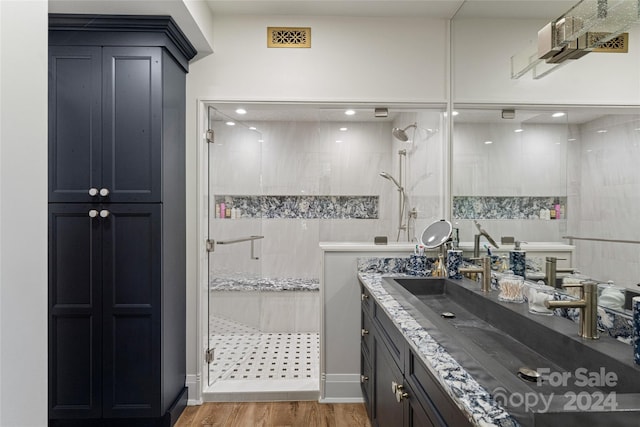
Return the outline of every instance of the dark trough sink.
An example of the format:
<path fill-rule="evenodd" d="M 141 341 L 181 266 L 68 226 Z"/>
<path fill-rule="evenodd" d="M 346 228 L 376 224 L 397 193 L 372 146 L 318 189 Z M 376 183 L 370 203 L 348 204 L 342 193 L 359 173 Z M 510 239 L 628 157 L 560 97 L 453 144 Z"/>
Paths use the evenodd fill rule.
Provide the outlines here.
<path fill-rule="evenodd" d="M 439 343 L 508 411 L 523 425 L 530 426 L 586 425 L 595 426 L 637 426 L 640 418 L 640 368 L 633 363 L 633 352 L 630 346 L 606 336 L 598 340 L 585 340 L 577 336 L 578 325 L 570 320 L 555 316 L 540 316 L 529 313 L 527 304 L 504 303 L 497 299 L 498 291 L 482 294 L 478 284 L 467 279 L 455 280 L 440 278 L 397 278 L 385 277 L 382 285 L 429 333 Z M 537 379 L 518 374 L 521 368 L 529 368 L 542 376 Z M 456 317 L 443 317 L 451 312 Z"/>

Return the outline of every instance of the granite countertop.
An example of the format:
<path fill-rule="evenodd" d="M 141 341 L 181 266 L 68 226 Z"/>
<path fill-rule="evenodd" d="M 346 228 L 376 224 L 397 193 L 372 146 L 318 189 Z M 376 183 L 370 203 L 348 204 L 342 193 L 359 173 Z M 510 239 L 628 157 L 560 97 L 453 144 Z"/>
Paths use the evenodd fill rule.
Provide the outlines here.
<path fill-rule="evenodd" d="M 358 276 L 361 282 L 371 293 L 377 302 L 389 316 L 402 333 L 416 353 L 462 411 L 468 415 L 471 422 L 478 426 L 519 426 L 518 422 L 506 411 L 500 407 L 488 392 L 422 327 L 400 304 L 394 297 L 388 294 L 381 284 L 383 277 L 394 277 L 407 276 L 403 274 L 385 274 L 360 272 Z"/>

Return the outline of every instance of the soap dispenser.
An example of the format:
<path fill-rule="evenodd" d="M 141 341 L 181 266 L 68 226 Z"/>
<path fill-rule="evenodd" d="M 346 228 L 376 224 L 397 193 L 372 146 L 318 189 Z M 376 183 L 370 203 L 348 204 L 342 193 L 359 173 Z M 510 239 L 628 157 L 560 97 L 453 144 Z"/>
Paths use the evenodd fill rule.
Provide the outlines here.
<path fill-rule="evenodd" d="M 514 247 L 514 249 L 509 252 L 509 262 L 510 268 L 513 272 L 513 274 L 518 276 L 525 277 L 526 267 L 526 252 L 521 249 L 521 243 L 526 243 L 528 242 L 516 241 Z"/>

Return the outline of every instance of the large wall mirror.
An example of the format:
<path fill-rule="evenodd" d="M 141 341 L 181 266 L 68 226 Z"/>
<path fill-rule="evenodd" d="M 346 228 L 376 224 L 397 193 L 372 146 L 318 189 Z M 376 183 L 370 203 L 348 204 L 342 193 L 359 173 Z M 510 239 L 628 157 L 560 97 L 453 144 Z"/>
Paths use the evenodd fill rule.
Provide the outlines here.
<path fill-rule="evenodd" d="M 460 230 L 461 240 L 469 240 L 475 231 L 473 220 L 478 219 L 493 236 L 514 236 L 518 240 L 534 242 L 556 242 L 575 245 L 573 266 L 581 273 L 603 283 L 610 281 L 620 287 L 639 291 L 640 273 L 640 225 L 637 218 L 640 207 L 640 109 L 604 107 L 556 108 L 532 109 L 464 108 L 456 106 L 454 116 L 452 158 L 452 221 Z M 559 205 L 559 215 L 552 211 Z"/>

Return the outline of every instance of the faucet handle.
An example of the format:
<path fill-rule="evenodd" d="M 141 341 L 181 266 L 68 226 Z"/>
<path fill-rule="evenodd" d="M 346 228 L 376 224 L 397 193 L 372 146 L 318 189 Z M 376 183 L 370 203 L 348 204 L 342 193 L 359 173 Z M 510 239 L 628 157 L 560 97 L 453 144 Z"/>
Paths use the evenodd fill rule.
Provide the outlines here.
<path fill-rule="evenodd" d="M 598 283 L 594 281 L 590 280 L 585 280 L 578 283 L 574 283 L 562 284 L 562 288 L 580 288 L 580 292 L 581 298 L 584 298 L 586 292 L 595 292 L 597 295 L 597 287 Z"/>

